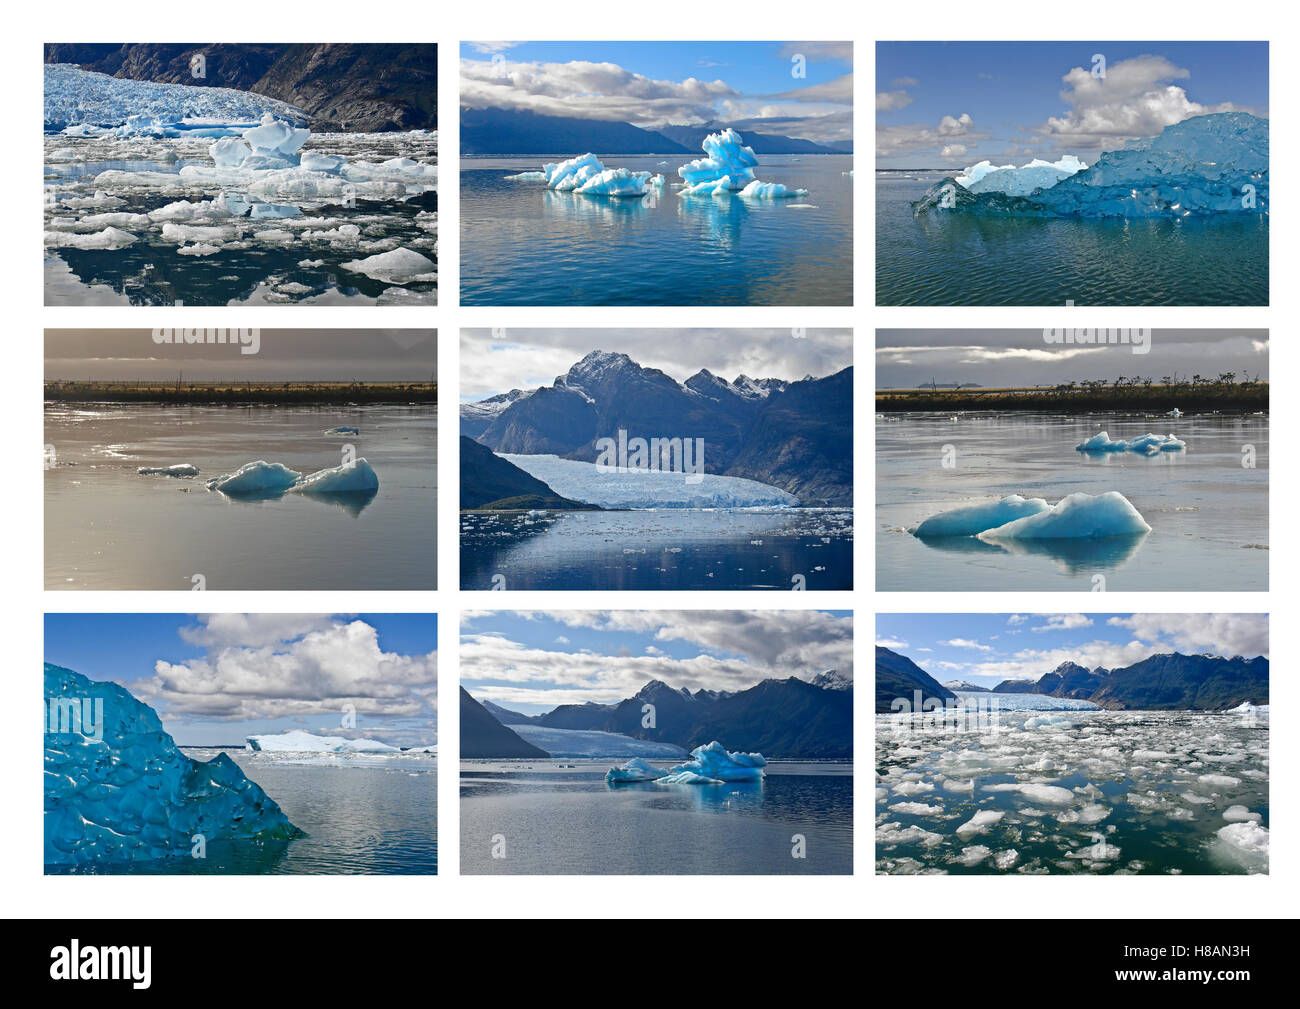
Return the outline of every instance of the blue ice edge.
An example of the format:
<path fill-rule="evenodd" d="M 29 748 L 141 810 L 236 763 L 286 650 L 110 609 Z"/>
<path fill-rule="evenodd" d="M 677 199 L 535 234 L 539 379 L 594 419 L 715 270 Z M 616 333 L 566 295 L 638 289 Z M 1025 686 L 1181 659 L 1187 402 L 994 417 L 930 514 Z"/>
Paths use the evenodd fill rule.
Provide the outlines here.
<path fill-rule="evenodd" d="M 307 836 L 289 820 L 277 804 L 223 752 L 206 762 L 186 757 L 164 729 L 156 712 L 115 682 L 94 681 L 68 668 L 44 664 L 46 719 L 44 738 L 44 861 L 47 866 L 121 865 L 190 856 L 198 834 L 206 842 L 233 841 L 265 845 Z"/>

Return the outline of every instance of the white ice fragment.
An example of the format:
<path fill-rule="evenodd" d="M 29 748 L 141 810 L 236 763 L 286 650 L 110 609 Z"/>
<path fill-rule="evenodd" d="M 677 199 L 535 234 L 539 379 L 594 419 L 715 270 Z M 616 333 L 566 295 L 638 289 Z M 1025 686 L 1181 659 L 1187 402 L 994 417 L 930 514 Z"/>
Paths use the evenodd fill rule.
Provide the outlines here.
<path fill-rule="evenodd" d="M 302 477 L 289 489 L 295 492 L 310 494 L 323 494 L 368 492 L 377 490 L 379 483 L 377 475 L 365 458 L 359 458 L 351 462 L 335 467 L 321 470 Z"/>
<path fill-rule="evenodd" d="M 272 493 L 286 491 L 300 479 L 302 474 L 281 464 L 257 460 L 242 466 L 234 472 L 217 477 L 207 482 L 208 489 L 236 495 L 243 494 Z"/>
<path fill-rule="evenodd" d="M 374 255 L 362 260 L 354 260 L 341 264 L 342 268 L 387 283 L 399 284 L 431 282 L 436 281 L 436 264 L 418 252 L 405 248 L 400 248 L 391 251 Z"/>

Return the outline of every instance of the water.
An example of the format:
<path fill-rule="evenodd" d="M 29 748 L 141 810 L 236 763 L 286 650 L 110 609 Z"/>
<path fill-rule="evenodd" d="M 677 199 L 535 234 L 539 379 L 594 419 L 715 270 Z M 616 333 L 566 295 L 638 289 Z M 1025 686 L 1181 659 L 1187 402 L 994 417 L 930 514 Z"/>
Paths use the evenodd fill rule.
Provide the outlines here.
<path fill-rule="evenodd" d="M 234 748 L 225 751 L 282 809 L 291 822 L 309 835 L 292 840 L 262 844 L 244 841 L 209 842 L 205 859 L 180 858 L 104 868 L 104 872 L 154 874 L 433 874 L 437 872 L 436 756 L 421 754 L 399 756 L 274 754 Z M 222 751 L 216 748 L 183 747 L 186 755 L 206 762 Z"/>
<path fill-rule="evenodd" d="M 1059 220 L 979 217 L 967 214 L 933 214 L 915 219 L 910 206 L 949 171 L 877 171 L 876 301 L 878 305 L 1064 305 L 1068 299 L 1079 305 L 1269 305 L 1269 228 L 1267 215 L 1161 220 Z"/>
<path fill-rule="evenodd" d="M 602 158 L 605 166 L 665 174 L 666 185 L 656 198 L 637 199 L 584 196 L 547 190 L 543 182 L 505 181 L 507 175 L 540 169 L 544 158 L 464 159 L 461 166 L 461 304 L 471 305 L 852 305 L 853 189 L 851 156 L 764 156 L 755 172 L 761 180 L 809 189 L 809 197 L 784 200 L 745 200 L 738 198 L 679 198 L 672 187 L 677 167 L 691 159 L 680 155 Z M 801 209 L 791 204 L 812 204 L 816 209 Z"/>
<path fill-rule="evenodd" d="M 1268 871 L 1267 856 L 1248 855 L 1218 836 L 1229 807 L 1242 805 L 1269 826 L 1269 716 L 1177 711 L 1074 711 L 1063 714 L 1061 724 L 1040 731 L 1023 727 L 1026 720 L 1042 712 L 1011 710 L 1021 695 L 962 694 L 963 698 L 995 696 L 1002 706 L 994 733 L 989 724 L 950 719 L 933 725 L 903 716 L 876 716 L 878 873 L 948 872 L 1052 874 L 1233 874 Z M 957 834 L 978 811 L 1003 814 L 978 833 Z M 1029 785 L 1028 793 L 1001 786 Z"/>
<path fill-rule="evenodd" d="M 435 521 L 437 424 L 432 406 L 244 407 L 50 403 L 45 407 L 45 440 L 56 452 L 57 464 L 45 471 L 45 586 L 52 589 L 192 589 L 194 574 L 202 574 L 208 589 L 434 589 L 436 572 Z M 237 500 L 205 489 L 204 481 L 257 459 L 283 463 L 304 473 L 341 464 L 341 446 L 349 444 L 375 468 L 380 484 L 376 494 L 317 498 L 295 494 L 262 501 Z M 196 479 L 137 475 L 136 467 L 192 463 L 200 468 Z M 359 426 L 360 436 L 326 436 L 321 432 L 337 425 Z"/>
<path fill-rule="evenodd" d="M 463 589 L 491 589 L 495 575 L 503 575 L 506 589 L 772 589 L 789 591 L 802 574 L 806 589 L 852 589 L 853 530 L 851 509 L 661 509 L 653 510 L 589 512 L 549 512 L 539 517 L 520 513 L 468 512 L 461 513 L 461 584 Z"/>
<path fill-rule="evenodd" d="M 1059 416 L 1026 413 L 962 414 L 955 423 L 949 414 L 882 414 L 877 417 L 876 587 L 880 590 L 1091 590 L 1094 574 L 1104 574 L 1107 589 L 1129 591 L 1263 591 L 1268 589 L 1268 419 L 1264 416 L 1196 416 L 1177 419 L 1129 415 Z M 1052 505 L 1071 492 L 1099 493 L 1112 490 L 1124 494 L 1153 528 L 1147 536 L 1084 540 L 1019 541 L 1003 547 L 968 538 L 919 540 L 906 531 L 928 517 L 956 507 L 993 500 L 1015 493 L 1044 498 Z M 1174 433 L 1188 443 L 1187 451 L 1150 457 L 1129 453 L 1085 455 L 1073 447 L 1101 429 L 1120 440 L 1149 432 Z M 956 469 L 944 469 L 940 462 L 945 444 L 956 447 Z M 1243 445 L 1256 447 L 1256 468 L 1242 468 Z"/>
<path fill-rule="evenodd" d="M 345 262 L 361 259 L 381 249 L 361 250 L 357 244 L 300 238 L 301 227 L 328 230 L 350 223 L 361 227 L 363 241 L 389 240 L 435 258 L 427 232 L 416 220 L 417 214 L 437 212 L 437 192 L 431 191 L 400 200 L 353 199 L 353 206 L 325 205 L 284 197 L 275 201 L 303 206 L 304 217 L 266 223 L 264 227 L 295 229 L 295 241 L 285 244 L 263 242 L 244 236 L 226 243 L 216 255 L 180 255 L 178 243 L 163 240 L 158 229 L 126 229 L 141 240 L 124 248 L 106 251 L 53 248 L 44 250 L 45 305 L 117 304 L 122 305 L 334 304 L 435 303 L 436 283 L 410 284 L 400 288 L 339 267 Z M 157 155 L 165 148 L 178 156 L 178 161 L 104 159 L 70 163 L 51 160 L 53 153 L 71 148 L 95 159 L 124 146 L 110 141 L 46 136 L 45 185 L 59 187 L 60 196 L 87 196 L 96 192 L 95 176 L 105 171 L 158 172 L 176 176 L 176 187 L 166 190 L 129 186 L 109 187 L 107 192 L 125 202 L 114 207 L 81 209 L 47 208 L 47 217 L 78 217 L 103 212 L 144 214 L 181 199 L 211 199 L 215 187 L 182 182 L 178 172 L 187 165 L 213 167 L 206 150 L 212 141 L 206 138 L 136 141 Z M 343 156 L 351 161 L 380 161 L 399 156 L 430 162 L 436 156 L 436 138 L 431 135 L 391 134 L 323 134 L 314 136 L 306 149 Z M 250 221 L 239 219 L 239 228 L 252 228 Z M 229 220 L 198 223 L 225 225 Z"/>
<path fill-rule="evenodd" d="M 826 762 L 770 762 L 763 783 L 704 786 L 641 784 L 608 786 L 603 777 L 614 761 L 461 761 L 461 868 L 467 874 L 851 874 L 853 764 Z M 806 859 L 792 858 L 793 834 L 806 836 Z M 496 835 L 504 836 L 506 858 L 493 858 Z"/>

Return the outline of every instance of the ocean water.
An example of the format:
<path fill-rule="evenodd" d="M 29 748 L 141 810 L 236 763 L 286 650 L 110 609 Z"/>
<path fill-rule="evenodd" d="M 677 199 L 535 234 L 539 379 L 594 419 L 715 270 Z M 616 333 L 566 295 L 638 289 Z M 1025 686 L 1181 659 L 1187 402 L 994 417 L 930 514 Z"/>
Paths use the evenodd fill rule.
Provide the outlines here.
<path fill-rule="evenodd" d="M 261 844 L 245 842 L 208 842 L 206 859 L 177 858 L 112 868 L 111 873 L 168 874 L 433 874 L 437 872 L 436 756 L 421 754 L 399 756 L 274 754 L 233 748 L 224 750 L 279 805 L 291 822 L 309 835 L 292 840 Z M 222 750 L 218 748 L 182 747 L 187 756 L 206 762 Z"/>
<path fill-rule="evenodd" d="M 373 254 L 345 245 L 299 239 L 287 244 L 236 240 L 210 256 L 179 255 L 177 243 L 163 241 L 157 230 L 126 229 L 142 240 L 121 249 L 104 251 L 52 248 L 44 250 L 45 305 L 123 305 L 334 304 L 435 303 L 435 283 L 411 284 L 402 289 L 341 268 L 341 264 Z M 177 188 L 169 191 L 123 186 L 106 190 L 124 201 L 109 212 L 147 213 L 180 199 L 211 199 L 212 190 L 181 183 L 179 171 L 187 165 L 213 167 L 206 151 L 211 139 L 150 140 L 149 150 L 172 149 L 177 161 L 124 160 L 52 161 L 57 151 L 74 150 L 95 157 L 100 145 L 76 138 L 46 136 L 45 184 L 60 186 L 61 195 L 92 195 L 97 189 L 94 178 L 105 170 L 177 174 Z M 336 223 L 312 226 L 323 231 L 343 223 L 358 224 L 366 241 L 394 240 L 434 259 L 433 250 L 411 243 L 427 241 L 429 234 L 415 220 L 417 213 L 437 212 L 437 192 L 428 192 L 403 200 L 354 200 L 354 206 L 312 206 L 310 201 L 281 198 L 277 202 L 308 204 L 308 218 Z M 352 161 L 379 161 L 402 156 L 430 162 L 437 153 L 433 137 L 392 134 L 315 134 L 305 149 L 340 155 Z M 61 209 L 55 215 L 80 217 L 102 211 Z M 321 261 L 319 266 L 301 267 L 303 261 Z"/>
<path fill-rule="evenodd" d="M 1267 714 L 1130 711 L 1064 711 L 1046 717 L 1041 710 L 1016 710 L 1022 695 L 961 694 L 962 698 L 998 699 L 997 719 L 942 719 L 931 722 L 892 715 L 876 716 L 876 868 L 878 873 L 1139 874 L 1236 874 L 1268 871 L 1267 851 L 1249 851 L 1218 834 L 1240 807 L 1269 827 L 1269 730 Z M 1040 728 L 1028 727 L 1029 719 L 1051 722 Z M 987 822 L 977 828 L 971 821 L 980 813 Z"/>
<path fill-rule="evenodd" d="M 461 165 L 461 304 L 473 305 L 852 305 L 853 191 L 852 156 L 763 156 L 755 174 L 762 180 L 810 190 L 808 197 L 777 200 L 701 197 L 679 198 L 672 187 L 677 167 L 692 159 L 679 154 L 602 158 L 605 166 L 665 174 L 666 185 L 657 197 L 642 199 L 597 197 L 549 191 L 542 182 L 506 181 L 505 176 L 540 169 L 546 157 L 463 159 Z"/>
<path fill-rule="evenodd" d="M 608 786 L 603 779 L 608 768 L 621 761 L 461 761 L 461 869 L 466 874 L 851 874 L 853 766 L 847 762 L 771 762 L 762 783 L 703 786 L 640 784 Z M 806 858 L 792 858 L 795 833 L 805 837 Z M 493 858 L 494 847 L 500 853 L 503 840 L 505 858 Z"/>
<path fill-rule="evenodd" d="M 1269 432 L 1267 416 L 1206 415 L 1180 418 L 1103 415 L 1084 417 L 1018 413 L 948 415 L 898 413 L 877 415 L 876 557 L 878 590 L 1090 590 L 1098 573 L 1111 591 L 1262 591 L 1268 588 L 1268 503 Z M 1148 535 L 1090 540 L 1021 541 L 1002 547 L 971 538 L 919 539 L 907 532 L 926 518 L 960 506 L 991 501 L 1015 493 L 1055 503 L 1074 491 L 1094 494 L 1119 490 L 1153 527 Z M 1101 429 L 1118 440 L 1150 432 L 1173 433 L 1188 443 L 1187 451 L 1150 457 L 1129 453 L 1085 455 L 1074 447 Z M 955 447 L 957 467 L 946 470 L 940 463 L 945 444 Z M 1242 467 L 1244 445 L 1255 446 L 1256 468 Z"/>
<path fill-rule="evenodd" d="M 192 589 L 194 574 L 203 575 L 208 589 L 430 589 L 435 587 L 436 416 L 433 406 L 231 407 L 50 403 L 45 407 L 45 441 L 54 450 L 56 464 L 45 471 L 45 586 L 52 589 Z M 374 468 L 381 484 L 374 495 L 339 495 L 324 499 L 291 493 L 272 500 L 239 500 L 205 489 L 204 482 L 260 458 L 305 472 L 340 465 L 343 444 L 351 444 Z M 201 471 L 193 479 L 138 475 L 136 467 L 193 463 Z M 322 431 L 340 425 L 360 427 L 360 436 L 325 436 Z"/>
<path fill-rule="evenodd" d="M 990 218 L 958 213 L 914 217 L 910 206 L 949 171 L 876 171 L 876 304 L 881 305 L 1064 305 L 1068 299 L 1079 305 L 1269 305 L 1269 227 L 1267 215 L 1165 220 L 1065 220 Z"/>
<path fill-rule="evenodd" d="M 853 588 L 853 526 L 851 509 L 671 509 L 589 512 L 552 511 L 545 514 L 461 512 L 461 588 L 493 589 L 495 575 L 503 576 L 505 589 L 756 589 L 791 590 L 801 574 L 806 590 Z"/>

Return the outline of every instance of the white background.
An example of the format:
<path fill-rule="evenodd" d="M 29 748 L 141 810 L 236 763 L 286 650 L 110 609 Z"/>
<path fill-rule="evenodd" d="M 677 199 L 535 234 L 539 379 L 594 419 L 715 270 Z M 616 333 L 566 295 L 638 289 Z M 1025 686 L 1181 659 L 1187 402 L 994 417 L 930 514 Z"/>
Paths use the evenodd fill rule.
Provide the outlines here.
<path fill-rule="evenodd" d="M 13 703 L 0 770 L 6 821 L 0 833 L 0 863 L 6 916 L 289 917 L 561 916 L 680 917 L 705 911 L 730 918 L 782 916 L 1262 917 L 1290 913 L 1296 893 L 1295 739 L 1284 719 L 1295 703 L 1295 534 L 1289 523 L 1296 399 L 1295 212 L 1289 185 L 1297 155 L 1290 105 L 1297 91 L 1284 69 L 1270 88 L 1274 179 L 1272 309 L 874 308 L 873 84 L 875 39 L 1070 39 L 1094 29 L 1122 39 L 1270 39 L 1272 66 L 1295 66 L 1294 19 L 1270 20 L 1267 6 L 1238 10 L 1200 1 L 1144 9 L 1128 2 L 1053 6 L 1008 2 L 991 9 L 942 1 L 866 12 L 866 5 L 773 3 L 577 8 L 517 2 L 367 7 L 321 0 L 311 5 L 135 3 L 110 7 L 76 1 L 53 8 L 18 4 L 6 11 L 3 74 L 12 122 L 3 166 L 9 226 L 4 243 L 4 424 L 15 460 L 4 497 L 4 695 Z M 1283 603 L 1272 629 L 1273 704 L 1281 713 L 1272 751 L 1272 871 L 1269 877 L 874 877 L 872 697 L 873 612 L 1270 611 L 1271 593 L 874 593 L 873 345 L 875 327 L 1259 327 L 1272 329 L 1272 481 L 1283 520 L 1271 540 L 1273 589 Z M 462 38 L 733 39 L 751 37 L 757 25 L 772 39 L 854 40 L 856 71 L 855 286 L 858 308 L 458 309 L 457 58 Z M 845 877 L 459 877 L 457 684 L 458 610 L 493 608 L 852 608 L 856 614 L 856 876 Z M 851 326 L 856 330 L 856 591 L 852 593 L 458 593 L 456 418 L 459 328 L 463 327 L 626 326 Z M 41 43 L 46 42 L 433 42 L 439 45 L 440 204 L 439 307 L 42 308 L 42 269 L 35 242 L 42 211 L 36 174 L 40 151 Z M 41 795 L 37 785 L 42 614 L 46 611 L 438 612 L 439 618 L 439 875 L 435 877 L 43 877 Z M 431 593 L 249 592 L 43 592 L 42 587 L 42 331 L 43 327 L 435 327 L 439 330 L 439 591 Z"/>

